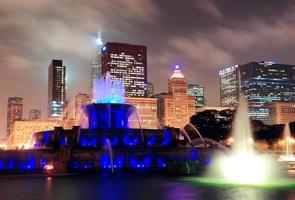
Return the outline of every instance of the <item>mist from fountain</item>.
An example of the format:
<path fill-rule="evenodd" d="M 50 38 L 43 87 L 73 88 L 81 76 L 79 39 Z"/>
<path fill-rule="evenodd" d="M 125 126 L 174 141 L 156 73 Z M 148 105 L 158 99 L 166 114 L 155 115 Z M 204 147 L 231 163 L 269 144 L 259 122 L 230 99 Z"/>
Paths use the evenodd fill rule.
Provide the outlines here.
<path fill-rule="evenodd" d="M 239 184 L 256 185 L 262 184 L 266 183 L 272 179 L 280 176 L 278 165 L 274 158 L 269 155 L 265 155 L 256 153 L 254 149 L 254 144 L 252 136 L 251 126 L 248 111 L 248 105 L 246 99 L 241 95 L 238 108 L 235 117 L 232 136 L 234 139 L 231 152 L 227 155 L 220 155 L 216 156 L 211 166 L 210 165 L 209 177 L 218 177 L 219 180 L 229 183 Z"/>
<path fill-rule="evenodd" d="M 281 155 L 279 158 L 279 161 L 284 161 L 291 162 L 289 161 L 295 162 L 295 157 L 293 153 L 293 146 L 294 140 L 291 136 L 291 133 L 289 124 L 285 124 L 284 131 L 284 135 L 283 133 L 284 137 L 285 147 L 285 155 Z"/>

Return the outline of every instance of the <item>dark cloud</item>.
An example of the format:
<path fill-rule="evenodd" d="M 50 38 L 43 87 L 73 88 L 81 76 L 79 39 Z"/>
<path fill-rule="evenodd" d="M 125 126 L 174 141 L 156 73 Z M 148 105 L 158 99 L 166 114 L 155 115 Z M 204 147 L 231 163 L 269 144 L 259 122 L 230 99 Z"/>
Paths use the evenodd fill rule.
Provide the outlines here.
<path fill-rule="evenodd" d="M 90 64 L 95 55 L 94 34 L 101 27 L 105 41 L 118 41 L 148 45 L 148 77 L 155 85 L 158 92 L 167 90 L 167 80 L 171 74 L 173 63 L 182 63 L 184 73 L 189 81 L 205 85 L 207 98 L 210 104 L 217 104 L 219 99 L 218 88 L 218 70 L 224 66 L 247 62 L 253 60 L 274 59 L 284 63 L 295 63 L 293 57 L 295 38 L 295 5 L 294 1 L 282 0 L 255 0 L 251 1 L 235 0 L 189 0 L 185 1 L 173 0 L 166 1 L 162 0 L 107 0 L 28 0 L 24 1 L 10 0 L 0 0 L 0 108 L 0 136 L 5 136 L 4 132 L 6 124 L 6 103 L 8 96 L 23 96 L 25 101 L 25 118 L 30 108 L 42 108 L 44 117 L 46 113 L 47 93 L 47 69 L 51 58 L 62 58 L 67 67 L 68 79 L 68 98 L 80 91 L 87 92 L 90 84 Z"/>

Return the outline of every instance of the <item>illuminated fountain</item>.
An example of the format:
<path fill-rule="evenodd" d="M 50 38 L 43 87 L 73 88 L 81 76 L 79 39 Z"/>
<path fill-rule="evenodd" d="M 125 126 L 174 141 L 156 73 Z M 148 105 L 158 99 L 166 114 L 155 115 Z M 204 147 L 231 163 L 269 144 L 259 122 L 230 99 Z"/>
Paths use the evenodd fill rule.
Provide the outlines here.
<path fill-rule="evenodd" d="M 256 152 L 254 148 L 254 144 L 249 116 L 247 103 L 244 97 L 241 96 L 239 106 L 237 110 L 233 126 L 233 131 L 232 135 L 234 142 L 232 146 L 232 150 L 226 155 L 218 155 L 215 159 L 210 168 L 209 177 L 215 176 L 218 182 L 220 181 L 225 183 L 236 184 L 259 185 L 267 183 L 279 174 L 276 173 L 280 171 L 277 167 L 275 160 L 269 156 L 260 154 Z"/>
<path fill-rule="evenodd" d="M 281 155 L 279 158 L 279 161 L 290 162 L 295 162 L 295 157 L 293 153 L 293 148 L 294 140 L 291 136 L 291 134 L 289 124 L 286 124 L 284 128 L 284 133 L 285 149 L 285 155 Z"/>

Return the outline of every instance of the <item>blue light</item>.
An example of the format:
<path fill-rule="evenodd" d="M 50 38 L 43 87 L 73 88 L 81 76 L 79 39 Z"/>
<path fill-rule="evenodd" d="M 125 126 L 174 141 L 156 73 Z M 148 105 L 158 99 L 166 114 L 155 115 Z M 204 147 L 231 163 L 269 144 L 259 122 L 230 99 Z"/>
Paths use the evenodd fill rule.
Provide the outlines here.
<path fill-rule="evenodd" d="M 123 168 L 125 164 L 125 158 L 123 156 L 119 156 L 115 158 L 114 161 L 114 168 Z"/>
<path fill-rule="evenodd" d="M 142 159 L 138 159 L 134 156 L 132 156 L 129 161 L 131 167 L 134 168 L 147 168 L 151 167 L 152 161 L 152 160 L 151 156 L 147 156 Z"/>
<path fill-rule="evenodd" d="M 192 149 L 191 152 L 191 160 L 193 161 L 197 161 L 199 158 L 198 154 L 198 150 L 196 149 Z"/>
<path fill-rule="evenodd" d="M 157 140 L 157 136 L 155 135 L 150 136 L 147 140 L 147 145 L 150 146 L 154 146 L 156 144 Z"/>
<path fill-rule="evenodd" d="M 31 158 L 29 159 L 25 162 L 24 163 L 20 163 L 20 169 L 28 170 L 32 170 L 36 169 L 37 162 L 35 158 Z"/>
<path fill-rule="evenodd" d="M 3 159 L 0 159 L 0 170 L 2 170 L 6 167 L 4 167 L 4 163 Z"/>
<path fill-rule="evenodd" d="M 108 155 L 102 155 L 100 159 L 100 167 L 106 169 L 107 168 L 111 168 L 112 167 L 111 164 L 110 156 Z"/>
<path fill-rule="evenodd" d="M 140 142 L 139 135 L 132 135 L 134 136 L 130 135 L 125 135 L 123 139 L 123 142 L 125 146 L 135 146 L 139 145 L 139 140 Z"/>
<path fill-rule="evenodd" d="M 77 161 L 71 161 L 70 166 L 70 168 L 75 169 L 81 168 L 80 167 L 80 163 Z"/>
<path fill-rule="evenodd" d="M 52 132 L 50 131 L 46 131 L 45 133 L 44 131 L 43 137 L 43 141 L 45 145 L 49 144 L 51 141 L 51 136 Z"/>
<path fill-rule="evenodd" d="M 104 52 L 106 50 L 106 46 L 105 45 L 102 49 Z"/>
<path fill-rule="evenodd" d="M 14 159 L 13 161 L 11 158 L 8 162 L 7 168 L 9 169 L 13 169 L 15 166 L 14 162 L 15 163 Z"/>
<path fill-rule="evenodd" d="M 163 168 L 167 167 L 167 163 L 166 162 L 164 159 L 159 157 L 157 160 L 157 166 L 161 168 Z"/>
<path fill-rule="evenodd" d="M 170 130 L 165 130 L 164 133 L 164 140 L 162 141 L 162 145 L 165 146 L 172 144 L 171 143 L 171 139 L 172 131 Z"/>

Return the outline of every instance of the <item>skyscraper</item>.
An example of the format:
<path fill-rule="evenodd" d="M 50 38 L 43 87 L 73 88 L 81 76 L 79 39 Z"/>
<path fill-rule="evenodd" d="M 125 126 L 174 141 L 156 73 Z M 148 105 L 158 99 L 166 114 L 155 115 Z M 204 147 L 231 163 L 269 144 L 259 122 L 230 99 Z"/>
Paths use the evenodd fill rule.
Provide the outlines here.
<path fill-rule="evenodd" d="M 220 90 L 220 102 L 221 106 L 230 106 L 237 105 L 237 104 L 239 97 L 240 92 L 239 83 L 240 85 L 239 78 L 238 65 L 234 65 L 236 66 L 229 67 L 219 72 Z"/>
<path fill-rule="evenodd" d="M 65 81 L 66 73 L 66 67 L 62 65 L 62 60 L 57 60 L 53 59 L 49 66 L 48 75 L 48 117 L 54 117 L 58 118 L 63 116 L 62 115 L 64 107 L 66 94 L 66 79 Z"/>
<path fill-rule="evenodd" d="M 111 43 L 107 43 L 102 49 L 102 74 L 106 74 L 107 71 L 109 71 L 111 76 L 112 81 L 117 80 L 123 80 L 125 91 L 125 96 L 130 97 L 147 97 L 147 50 L 146 46 L 129 44 L 119 43 Z"/>
<path fill-rule="evenodd" d="M 252 119 L 257 119 L 266 122 L 268 121 L 269 113 L 269 108 L 264 104 L 275 102 L 295 102 L 295 65 L 280 64 L 273 62 L 261 61 L 263 62 L 251 62 L 241 65 L 236 65 L 219 72 L 220 80 L 220 89 L 221 105 L 236 105 L 240 94 L 244 94 L 249 103 L 249 114 Z"/>
<path fill-rule="evenodd" d="M 15 121 L 22 120 L 23 110 L 23 98 L 19 97 L 9 97 L 8 99 L 7 116 L 7 137 L 9 136 L 12 131 L 13 124 Z"/>
<path fill-rule="evenodd" d="M 41 118 L 41 110 L 37 109 L 31 109 L 29 115 L 29 120 L 32 120 Z"/>
<path fill-rule="evenodd" d="M 148 82 L 147 85 L 147 97 L 152 97 L 154 94 L 154 87 L 152 83 L 150 82 Z"/>
<path fill-rule="evenodd" d="M 181 72 L 180 68 L 177 64 L 173 73 L 168 82 L 168 94 L 155 95 L 158 99 L 158 117 L 159 121 L 162 126 L 169 126 L 177 128 L 183 127 L 190 121 L 190 117 L 195 114 L 195 97 L 189 96 L 187 91 L 188 89 L 188 84 L 186 80 Z"/>
<path fill-rule="evenodd" d="M 101 49 L 103 45 L 102 36 L 101 32 L 99 31 L 97 34 L 96 39 L 96 43 L 97 51 L 95 60 L 92 62 L 91 75 L 91 91 L 92 93 L 93 84 L 94 80 L 101 77 Z"/>
<path fill-rule="evenodd" d="M 247 97 L 248 101 L 252 103 L 263 104 L 270 102 L 295 102 L 295 65 L 280 64 L 273 62 L 264 62 L 250 62 L 239 66 L 240 82 L 241 92 Z"/>
<path fill-rule="evenodd" d="M 195 101 L 195 106 L 197 107 L 206 105 L 205 104 L 204 89 L 205 88 L 201 86 L 196 84 L 189 84 L 188 87 L 188 95 L 191 96 L 195 97 L 196 103 Z"/>

